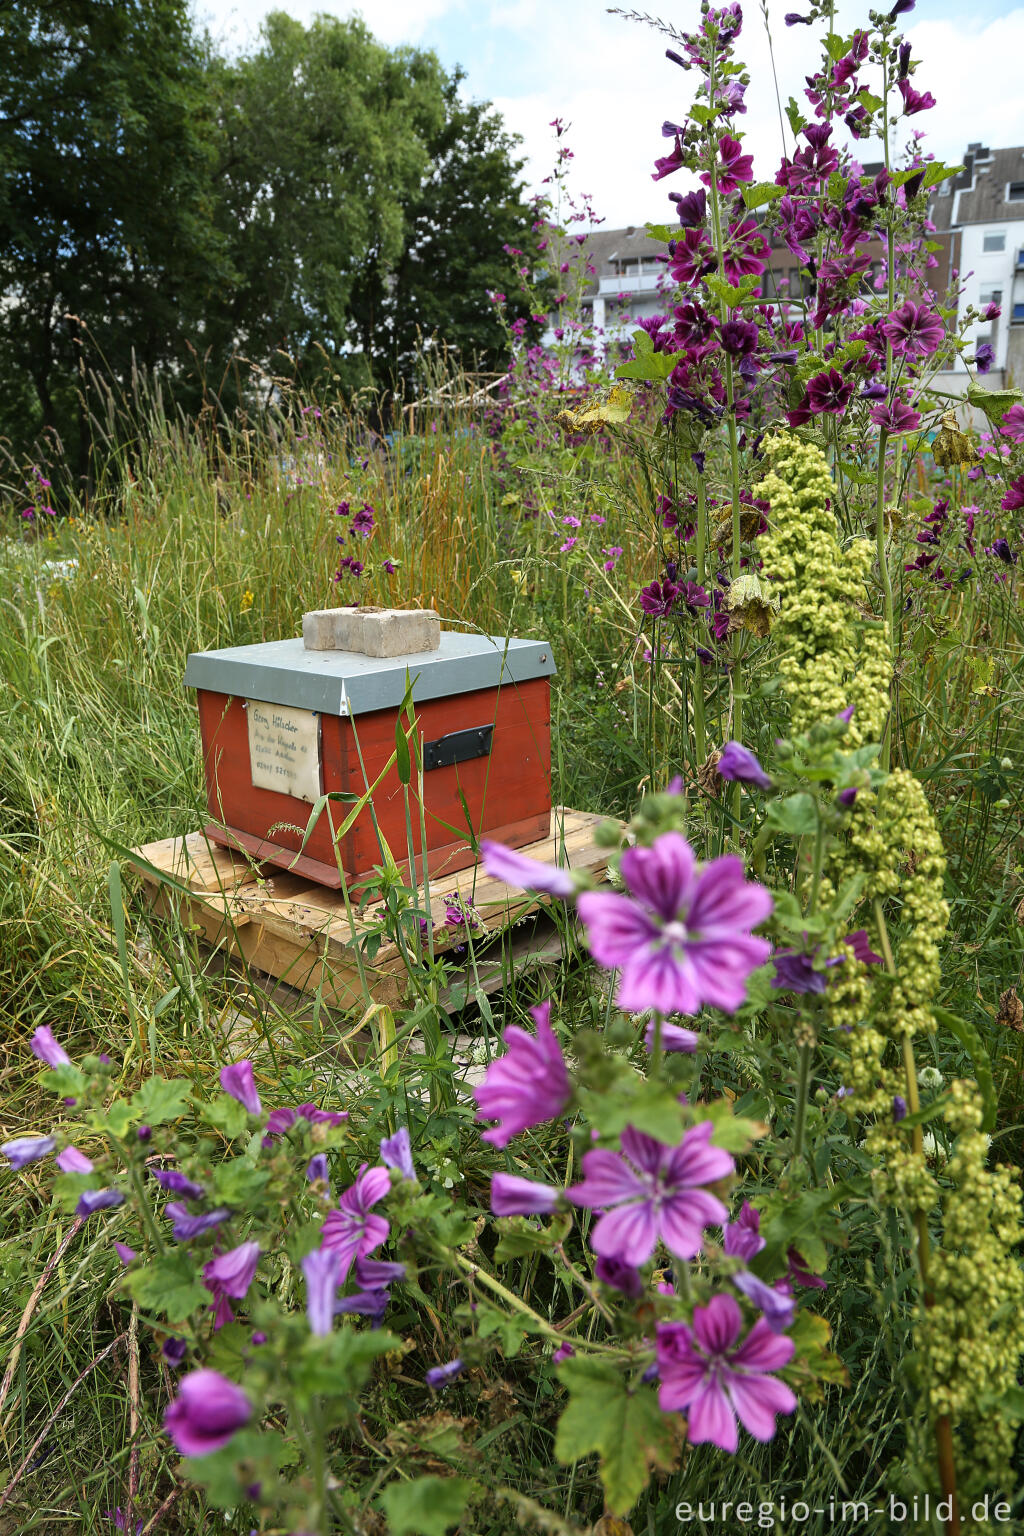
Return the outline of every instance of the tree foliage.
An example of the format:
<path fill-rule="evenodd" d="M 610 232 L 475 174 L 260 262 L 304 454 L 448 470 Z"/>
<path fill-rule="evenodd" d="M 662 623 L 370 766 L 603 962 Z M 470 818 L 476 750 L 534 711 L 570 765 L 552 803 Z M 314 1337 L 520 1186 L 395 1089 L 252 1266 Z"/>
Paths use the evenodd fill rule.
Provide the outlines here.
<path fill-rule="evenodd" d="M 164 390 L 189 411 L 213 395 L 228 410 L 245 390 L 246 366 L 339 388 L 407 386 L 414 375 L 417 342 L 435 335 L 473 364 L 496 361 L 505 340 L 486 295 L 493 288 L 516 292 L 508 245 L 529 248 L 533 213 L 522 194 L 514 141 L 488 106 L 463 99 L 461 73 L 448 76 L 432 52 L 379 45 L 361 21 L 319 16 L 307 27 L 279 11 L 267 16 L 255 48 L 229 60 L 193 32 L 185 0 L 26 0 L 5 23 L 0 69 L 0 364 L 0 432 L 25 445 L 43 428 L 73 439 L 84 470 L 91 433 L 87 405 L 90 371 L 129 391 L 135 367 L 159 373 Z"/>

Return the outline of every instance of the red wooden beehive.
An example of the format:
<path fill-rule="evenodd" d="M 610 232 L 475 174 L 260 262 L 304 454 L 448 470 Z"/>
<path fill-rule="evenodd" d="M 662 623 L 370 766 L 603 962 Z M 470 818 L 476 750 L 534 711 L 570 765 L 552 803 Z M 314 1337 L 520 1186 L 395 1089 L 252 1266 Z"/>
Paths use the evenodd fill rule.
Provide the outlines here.
<path fill-rule="evenodd" d="M 352 651 L 307 650 L 301 638 L 189 655 L 184 683 L 197 689 L 211 839 L 336 889 L 341 885 L 338 862 L 351 880 L 381 864 L 382 854 L 368 806 L 335 846 L 335 834 L 352 809 L 351 801 L 329 801 L 299 855 L 315 799 L 331 791 L 359 796 L 378 779 L 394 752 L 400 708 L 410 684 L 422 762 L 427 864 L 432 875 L 464 868 L 474 860 L 466 813 L 474 831 L 517 847 L 549 835 L 551 806 L 550 765 L 550 675 L 556 670 L 546 643 L 442 631 L 438 650 L 379 659 Z M 398 769 L 393 764 L 372 794 L 377 826 L 397 862 L 407 865 L 407 817 Z M 423 866 L 416 771 L 409 788 L 416 873 Z"/>

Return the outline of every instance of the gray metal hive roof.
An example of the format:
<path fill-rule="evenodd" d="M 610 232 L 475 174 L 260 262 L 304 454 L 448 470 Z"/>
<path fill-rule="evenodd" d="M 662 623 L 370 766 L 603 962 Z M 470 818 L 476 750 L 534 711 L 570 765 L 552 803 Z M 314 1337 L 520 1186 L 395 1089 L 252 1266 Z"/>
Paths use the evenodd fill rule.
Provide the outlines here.
<path fill-rule="evenodd" d="M 238 697 L 341 716 L 358 715 L 385 708 L 398 708 L 406 693 L 407 677 L 413 681 L 413 699 L 418 702 L 552 675 L 556 671 L 550 646 L 545 642 L 442 631 L 439 651 L 379 659 L 352 652 L 307 651 L 299 638 L 190 654 L 185 671 L 184 685 Z"/>

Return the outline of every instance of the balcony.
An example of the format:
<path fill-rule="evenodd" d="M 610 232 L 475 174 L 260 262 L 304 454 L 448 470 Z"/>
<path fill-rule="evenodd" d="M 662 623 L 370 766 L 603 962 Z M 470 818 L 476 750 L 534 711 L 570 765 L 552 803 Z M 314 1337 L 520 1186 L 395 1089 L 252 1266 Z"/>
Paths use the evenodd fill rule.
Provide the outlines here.
<path fill-rule="evenodd" d="M 616 295 L 620 293 L 631 294 L 656 291 L 659 281 L 666 269 L 659 263 L 659 271 L 655 273 L 627 273 L 620 275 L 602 276 L 599 281 L 599 294 L 603 296 Z"/>

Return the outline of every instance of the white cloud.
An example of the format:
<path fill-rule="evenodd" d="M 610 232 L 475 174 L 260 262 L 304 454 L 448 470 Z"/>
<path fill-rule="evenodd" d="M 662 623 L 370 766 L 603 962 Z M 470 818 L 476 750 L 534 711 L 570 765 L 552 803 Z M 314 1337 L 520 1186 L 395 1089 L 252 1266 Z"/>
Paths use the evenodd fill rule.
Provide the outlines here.
<path fill-rule="evenodd" d="M 461 9 L 462 0 L 360 0 L 353 0 L 352 4 L 326 0 L 194 0 L 194 10 L 200 22 L 209 26 L 214 36 L 233 46 L 241 47 L 255 39 L 262 19 L 270 10 L 281 9 L 307 25 L 317 13 L 324 12 L 343 17 L 359 13 L 373 34 L 381 41 L 389 45 L 421 42 L 433 23 L 442 17 Z"/>

